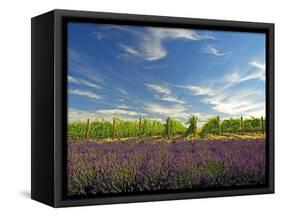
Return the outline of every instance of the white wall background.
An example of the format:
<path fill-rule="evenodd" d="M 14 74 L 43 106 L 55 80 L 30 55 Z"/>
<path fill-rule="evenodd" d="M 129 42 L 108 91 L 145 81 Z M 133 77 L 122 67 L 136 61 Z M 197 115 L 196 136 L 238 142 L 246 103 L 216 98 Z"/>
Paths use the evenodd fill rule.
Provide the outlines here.
<path fill-rule="evenodd" d="M 224 0 L 211 0 L 207 1 L 199 0 L 154 0 L 104 0 L 100 1 L 94 0 L 47 0 L 43 1 L 33 0 L 16 1 L 12 0 L 7 1 L 1 0 L 0 23 L 0 68 L 0 146 L 0 216 L 19 216 L 23 215 L 34 216 L 123 216 L 214 216 L 275 216 L 280 210 L 281 199 L 280 174 L 280 150 L 281 134 L 279 133 L 281 128 L 281 102 L 278 95 L 281 91 L 281 86 L 277 85 L 281 82 L 280 69 L 280 55 L 281 25 L 280 6 L 278 0 L 257 0 L 253 1 L 239 0 L 228 1 Z M 221 198 L 188 200 L 161 202 L 99 206 L 58 209 L 53 209 L 30 199 L 30 87 L 30 18 L 55 8 L 98 11 L 132 13 L 189 17 L 268 22 L 276 23 L 276 42 L 275 46 L 276 62 L 276 142 L 276 194 L 272 195 L 246 196 Z"/>

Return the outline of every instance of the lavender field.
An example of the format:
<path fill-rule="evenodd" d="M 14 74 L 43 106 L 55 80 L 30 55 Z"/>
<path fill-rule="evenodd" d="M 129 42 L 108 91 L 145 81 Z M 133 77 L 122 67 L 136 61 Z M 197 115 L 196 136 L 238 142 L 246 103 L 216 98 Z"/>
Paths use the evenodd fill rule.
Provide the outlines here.
<path fill-rule="evenodd" d="M 67 190 L 69 196 L 110 193 L 141 192 L 148 192 L 159 190 L 188 189 L 201 189 L 211 187 L 222 187 L 265 184 L 265 139 L 244 139 L 205 139 L 191 140 L 177 139 L 173 140 L 161 139 L 152 139 L 116 141 L 107 142 L 77 141 L 68 141 L 68 154 L 67 173 L 68 181 Z"/>

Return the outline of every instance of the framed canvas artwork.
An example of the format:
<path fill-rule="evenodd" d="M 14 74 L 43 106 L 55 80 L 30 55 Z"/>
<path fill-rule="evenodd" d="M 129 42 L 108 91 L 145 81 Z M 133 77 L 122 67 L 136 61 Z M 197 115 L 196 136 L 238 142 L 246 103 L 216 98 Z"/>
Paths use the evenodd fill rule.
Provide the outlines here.
<path fill-rule="evenodd" d="M 136 15 L 59 10 L 55 10 L 32 19 L 32 198 L 55 207 L 100 204 L 134 202 L 269 193 L 274 193 L 274 24 Z"/>

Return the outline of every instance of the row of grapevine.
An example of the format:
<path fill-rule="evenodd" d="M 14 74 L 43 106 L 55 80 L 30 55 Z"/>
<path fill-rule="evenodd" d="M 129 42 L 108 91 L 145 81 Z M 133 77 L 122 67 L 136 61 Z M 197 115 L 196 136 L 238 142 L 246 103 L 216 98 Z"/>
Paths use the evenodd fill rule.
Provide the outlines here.
<path fill-rule="evenodd" d="M 196 137 L 197 135 L 204 137 L 208 134 L 222 135 L 224 133 L 231 133 L 260 132 L 264 132 L 265 128 L 265 119 L 261 118 L 254 118 L 254 117 L 243 120 L 243 116 L 239 119 L 232 118 L 221 121 L 219 116 L 213 117 L 206 121 L 199 131 L 197 125 L 199 121 L 198 117 L 192 116 L 187 120 L 187 126 L 183 125 L 180 121 L 167 117 L 165 124 L 157 120 L 144 119 L 140 118 L 138 120 L 130 121 L 126 121 L 115 118 L 111 121 L 97 120 L 90 122 L 89 119 L 85 122 L 74 122 L 68 124 L 68 138 L 73 139 L 102 139 L 113 138 L 111 139 L 121 138 L 140 137 L 138 138 L 159 136 L 164 137 L 171 138 L 178 135 Z"/>
<path fill-rule="evenodd" d="M 182 135 L 186 132 L 186 128 L 180 121 L 173 119 L 169 117 L 166 119 L 166 123 L 164 124 L 165 130 L 165 136 L 167 136 L 169 138 L 173 137 L 177 135 Z"/>
<path fill-rule="evenodd" d="M 232 118 L 221 121 L 220 120 L 219 116 L 215 117 L 213 117 L 207 120 L 207 121 L 203 126 L 200 132 L 200 136 L 203 137 L 208 134 L 211 134 L 222 135 L 222 133 L 238 133 L 242 134 L 247 133 L 264 132 L 265 130 L 265 120 L 263 117 L 259 118 L 252 117 L 244 120 L 242 116 L 241 116 L 240 120 L 239 118 Z"/>
<path fill-rule="evenodd" d="M 111 121 L 113 122 L 101 120 L 95 120 L 89 124 L 89 119 L 87 123 L 80 122 L 76 123 L 68 123 L 68 138 L 73 139 L 82 139 L 89 138 L 94 139 L 117 138 L 140 137 L 163 136 L 165 133 L 165 127 L 160 121 L 154 120 L 144 119 L 140 118 L 139 120 L 135 121 L 125 121 L 115 118 Z"/>
<path fill-rule="evenodd" d="M 125 121 L 118 119 L 114 118 L 112 124 L 112 130 L 113 128 L 112 134 L 111 134 L 113 138 L 117 138 L 138 137 L 145 137 L 158 136 L 162 136 L 164 131 L 164 127 L 162 123 L 160 121 L 154 120 L 144 119 L 140 118 L 139 120 L 135 121 Z"/>

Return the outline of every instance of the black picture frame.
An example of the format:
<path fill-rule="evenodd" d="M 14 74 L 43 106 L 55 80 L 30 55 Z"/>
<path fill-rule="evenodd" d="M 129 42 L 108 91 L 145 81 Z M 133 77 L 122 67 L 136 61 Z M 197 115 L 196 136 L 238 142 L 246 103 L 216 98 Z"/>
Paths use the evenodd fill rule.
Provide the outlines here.
<path fill-rule="evenodd" d="M 62 207 L 86 205 L 139 202 L 197 198 L 261 194 L 274 193 L 274 24 L 270 23 L 264 23 L 229 21 L 171 17 L 138 15 L 81 11 L 61 10 L 54 10 L 42 15 L 32 18 L 31 40 L 32 62 L 31 66 L 32 90 L 32 119 L 31 170 L 32 174 L 31 181 L 31 198 L 54 207 Z M 266 124 L 267 160 L 267 186 L 235 189 L 214 189 L 206 191 L 180 192 L 159 193 L 151 194 L 113 195 L 98 197 L 70 198 L 65 196 L 66 168 L 66 128 L 67 114 L 66 110 L 67 106 L 67 75 L 66 70 L 67 66 L 66 57 L 66 23 L 69 21 L 90 22 L 124 24 L 158 26 L 200 29 L 232 31 L 253 32 L 261 32 L 266 34 L 266 114 L 267 120 Z"/>

